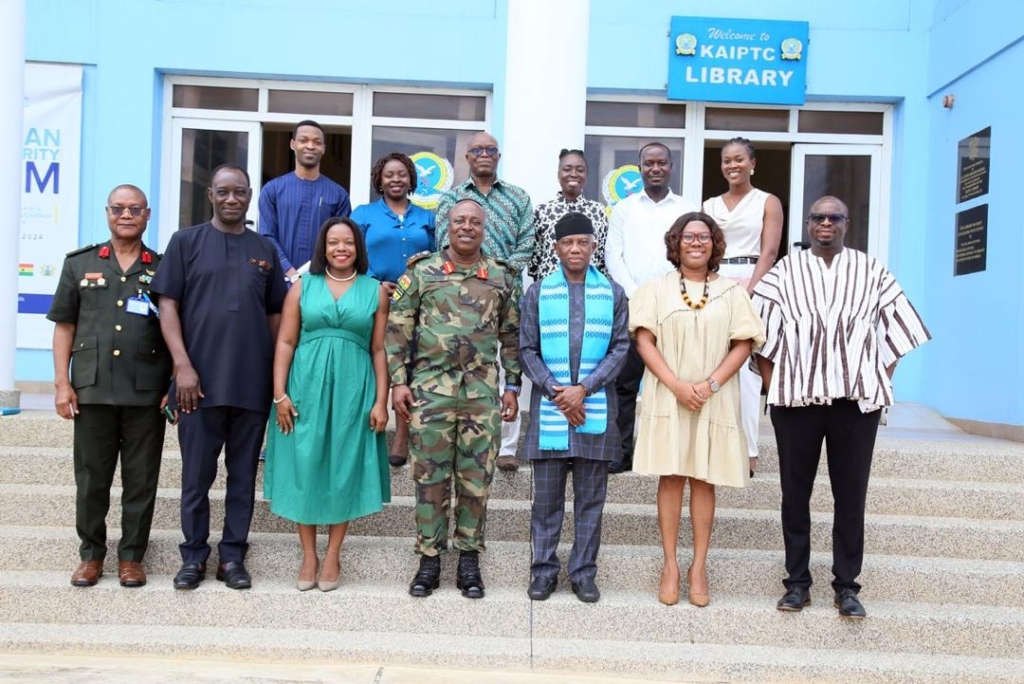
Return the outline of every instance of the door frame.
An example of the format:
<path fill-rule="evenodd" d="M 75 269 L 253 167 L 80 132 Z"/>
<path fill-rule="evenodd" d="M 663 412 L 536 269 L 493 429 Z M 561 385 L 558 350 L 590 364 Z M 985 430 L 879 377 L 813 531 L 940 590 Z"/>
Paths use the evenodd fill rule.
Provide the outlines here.
<path fill-rule="evenodd" d="M 258 197 L 261 184 L 262 152 L 262 127 L 260 122 L 217 119 L 174 117 L 168 129 L 171 154 L 164 158 L 167 160 L 164 170 L 163 195 L 168 201 L 161 203 L 160 213 L 159 251 L 164 252 L 172 234 L 178 230 L 178 226 L 181 192 L 182 134 L 185 129 L 223 131 L 246 133 L 249 137 L 249 150 L 246 169 L 250 177 L 253 200 L 250 205 L 246 218 L 253 221 L 253 230 L 258 224 Z"/>
<path fill-rule="evenodd" d="M 870 144 L 795 143 L 792 147 L 792 153 L 789 224 L 787 229 L 786 238 L 790 249 L 802 239 L 803 226 L 805 165 L 807 156 L 864 156 L 870 158 L 869 182 L 868 239 L 867 253 L 887 264 L 889 237 L 889 223 L 882 211 L 883 201 L 882 167 L 883 157 L 883 146 Z"/>

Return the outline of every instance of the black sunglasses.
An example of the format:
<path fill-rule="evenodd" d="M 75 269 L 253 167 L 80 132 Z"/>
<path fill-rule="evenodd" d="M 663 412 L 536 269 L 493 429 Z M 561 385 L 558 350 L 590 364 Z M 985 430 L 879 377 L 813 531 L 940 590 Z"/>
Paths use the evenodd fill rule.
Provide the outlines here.
<path fill-rule="evenodd" d="M 848 216 L 838 213 L 810 213 L 808 216 L 808 220 L 818 224 L 824 223 L 826 219 L 833 224 L 841 223 L 847 220 Z"/>

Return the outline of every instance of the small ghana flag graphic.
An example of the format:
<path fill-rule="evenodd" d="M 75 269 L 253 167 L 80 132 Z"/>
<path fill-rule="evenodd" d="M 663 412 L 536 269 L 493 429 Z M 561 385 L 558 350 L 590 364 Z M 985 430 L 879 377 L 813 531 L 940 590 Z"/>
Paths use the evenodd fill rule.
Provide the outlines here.
<path fill-rule="evenodd" d="M 19 263 L 19 276 L 34 276 L 34 265 L 30 263 Z"/>

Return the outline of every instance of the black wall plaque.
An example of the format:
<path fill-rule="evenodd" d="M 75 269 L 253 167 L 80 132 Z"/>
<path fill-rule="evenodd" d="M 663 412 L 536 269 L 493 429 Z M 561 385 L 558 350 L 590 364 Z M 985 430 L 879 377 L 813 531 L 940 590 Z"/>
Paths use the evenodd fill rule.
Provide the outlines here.
<path fill-rule="evenodd" d="M 987 227 L 988 203 L 980 205 L 957 213 L 956 230 L 954 276 L 986 271 L 987 241 Z"/>
<path fill-rule="evenodd" d="M 988 194 L 989 189 L 991 127 L 987 127 L 972 136 L 962 139 L 958 146 L 958 181 L 957 204 Z"/>

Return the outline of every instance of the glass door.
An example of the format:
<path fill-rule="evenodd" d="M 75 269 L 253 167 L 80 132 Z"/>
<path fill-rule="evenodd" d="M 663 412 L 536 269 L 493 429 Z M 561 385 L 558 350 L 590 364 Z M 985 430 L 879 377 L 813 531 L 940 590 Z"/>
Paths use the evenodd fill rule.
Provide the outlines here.
<path fill-rule="evenodd" d="M 881 220 L 880 203 L 881 179 L 881 145 L 794 144 L 792 148 L 792 166 L 788 241 L 792 248 L 807 247 L 806 218 L 811 206 L 818 198 L 828 195 L 835 196 L 847 204 L 849 211 L 849 223 L 844 246 L 864 251 L 885 263 L 887 254 L 888 230 Z"/>
<path fill-rule="evenodd" d="M 160 249 L 164 249 L 173 231 L 207 221 L 212 217 L 212 208 L 207 194 L 213 170 L 223 163 L 236 164 L 246 169 L 251 178 L 253 197 L 247 216 L 254 224 L 258 217 L 257 199 L 261 183 L 260 123 L 254 122 L 175 118 L 172 126 L 171 195 L 163 214 L 165 220 L 162 224 L 171 228 L 160 232 Z"/>

